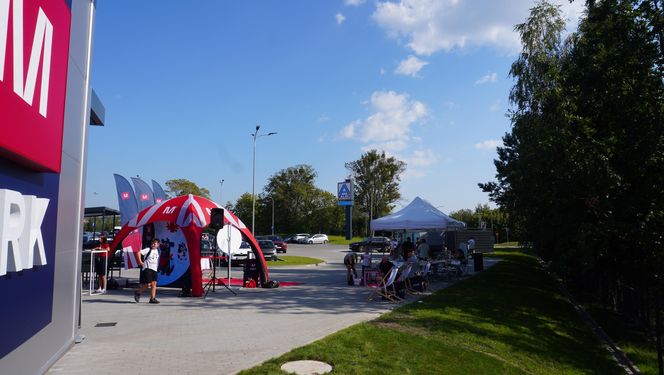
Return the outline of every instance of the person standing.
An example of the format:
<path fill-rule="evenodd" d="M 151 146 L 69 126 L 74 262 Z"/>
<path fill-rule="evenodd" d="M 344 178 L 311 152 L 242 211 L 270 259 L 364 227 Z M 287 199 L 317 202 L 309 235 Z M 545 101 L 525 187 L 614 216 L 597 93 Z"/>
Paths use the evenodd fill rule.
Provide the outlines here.
<path fill-rule="evenodd" d="M 140 251 L 141 256 L 138 257 L 138 262 L 141 267 L 140 280 L 140 286 L 134 293 L 134 299 L 136 303 L 140 302 L 141 293 L 149 286 L 151 289 L 149 303 L 156 304 L 161 303 L 156 299 L 157 283 L 158 275 L 157 273 L 159 261 L 159 247 L 160 243 L 158 239 L 152 239 L 150 248 L 145 248 Z"/>
<path fill-rule="evenodd" d="M 354 285 L 354 281 L 353 283 L 354 278 L 357 278 L 357 273 L 355 268 L 356 260 L 356 254 L 351 251 L 345 255 L 344 260 L 344 265 L 346 266 L 347 272 L 347 279 L 348 285 Z"/>
<path fill-rule="evenodd" d="M 362 261 L 363 259 L 362 270 L 362 279 L 364 283 L 365 275 L 366 271 L 371 269 L 372 267 L 372 263 L 371 250 L 367 247 L 363 256 Z"/>
<path fill-rule="evenodd" d="M 100 236 L 100 243 L 98 247 L 93 250 L 103 250 L 103 252 L 96 254 L 95 261 L 95 272 L 98 278 L 98 288 L 95 293 L 104 294 L 106 293 L 107 270 L 108 258 L 110 250 L 110 247 L 107 241 L 107 236 Z"/>
<path fill-rule="evenodd" d="M 426 239 L 422 238 L 420 244 L 417 249 L 417 253 L 420 260 L 425 260 L 429 258 L 429 254 L 430 248 L 426 241 Z"/>
<path fill-rule="evenodd" d="M 470 238 L 468 241 L 468 252 L 471 256 L 472 255 L 475 253 L 475 242 L 474 237 L 470 237 Z"/>

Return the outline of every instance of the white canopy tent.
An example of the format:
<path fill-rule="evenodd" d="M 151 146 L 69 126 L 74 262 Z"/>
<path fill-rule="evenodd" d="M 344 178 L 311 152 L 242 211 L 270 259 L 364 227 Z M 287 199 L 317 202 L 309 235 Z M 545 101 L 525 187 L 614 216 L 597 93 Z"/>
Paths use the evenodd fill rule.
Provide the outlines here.
<path fill-rule="evenodd" d="M 415 231 L 419 230 L 424 231 L 439 231 L 459 229 L 464 229 L 467 225 L 460 221 L 451 218 L 433 206 L 428 202 L 418 197 L 416 197 L 412 202 L 402 209 L 394 213 L 371 221 L 371 231 L 385 230 L 390 231 L 402 230 L 407 231 Z"/>

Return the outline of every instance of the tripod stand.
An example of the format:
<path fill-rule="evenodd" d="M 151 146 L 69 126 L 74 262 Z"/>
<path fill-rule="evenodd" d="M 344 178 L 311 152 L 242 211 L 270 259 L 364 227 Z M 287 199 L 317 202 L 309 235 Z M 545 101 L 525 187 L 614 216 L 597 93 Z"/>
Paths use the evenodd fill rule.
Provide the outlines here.
<path fill-rule="evenodd" d="M 216 277 L 216 273 L 217 263 L 219 256 L 214 255 L 212 258 L 212 267 L 213 271 L 212 274 L 212 278 L 208 281 L 204 287 L 206 291 L 204 295 L 204 299 L 205 299 L 211 288 L 213 292 L 216 292 L 215 287 L 218 279 L 224 287 L 236 296 L 238 294 L 229 287 L 229 286 L 224 283 L 223 279 Z M 229 257 L 227 262 L 231 262 L 231 258 Z"/>

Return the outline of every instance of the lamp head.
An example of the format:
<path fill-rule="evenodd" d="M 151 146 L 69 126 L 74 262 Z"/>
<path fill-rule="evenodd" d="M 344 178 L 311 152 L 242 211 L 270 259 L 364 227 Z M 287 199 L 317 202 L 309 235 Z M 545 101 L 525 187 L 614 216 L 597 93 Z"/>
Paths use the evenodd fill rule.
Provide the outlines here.
<path fill-rule="evenodd" d="M 256 125 L 255 129 L 256 129 L 257 132 L 260 128 L 260 125 Z"/>

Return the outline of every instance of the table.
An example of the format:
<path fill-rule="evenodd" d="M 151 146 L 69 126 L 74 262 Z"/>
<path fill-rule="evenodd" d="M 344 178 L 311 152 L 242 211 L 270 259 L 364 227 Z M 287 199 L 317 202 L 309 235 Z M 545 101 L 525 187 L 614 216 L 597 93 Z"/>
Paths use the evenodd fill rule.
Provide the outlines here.
<path fill-rule="evenodd" d="M 99 293 L 93 293 L 94 278 L 92 277 L 94 268 L 94 263 L 95 265 L 94 258 L 95 254 L 98 254 L 107 252 L 107 250 L 104 250 L 100 249 L 98 250 L 83 250 L 83 254 L 84 253 L 90 254 L 90 259 L 91 257 L 90 264 L 89 291 L 89 295 L 97 294 L 101 294 Z M 108 257 L 109 256 L 105 257 L 105 268 L 108 269 Z"/>

